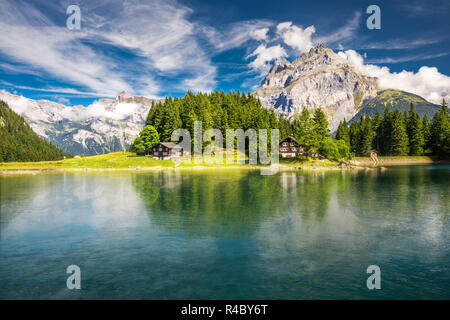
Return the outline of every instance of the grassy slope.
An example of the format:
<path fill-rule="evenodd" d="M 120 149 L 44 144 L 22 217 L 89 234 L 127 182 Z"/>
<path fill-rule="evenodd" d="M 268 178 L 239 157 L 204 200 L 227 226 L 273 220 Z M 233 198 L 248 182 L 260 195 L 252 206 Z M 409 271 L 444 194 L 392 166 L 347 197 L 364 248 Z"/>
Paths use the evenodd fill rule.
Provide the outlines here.
<path fill-rule="evenodd" d="M 91 168 L 95 169 L 102 168 L 108 169 L 109 168 L 120 168 L 153 167 L 159 166 L 166 167 L 173 167 L 173 162 L 170 160 L 158 160 L 148 157 L 135 156 L 135 154 L 126 152 L 116 152 L 102 155 L 67 159 L 59 161 L 26 162 L 21 163 L 17 162 L 0 163 L 0 170 L 5 169 L 42 169 L 47 168 L 51 169 L 58 168 Z"/>
<path fill-rule="evenodd" d="M 171 160 L 157 160 L 150 157 L 138 156 L 132 153 L 126 152 L 117 152 L 102 155 L 79 158 L 74 158 L 57 161 L 27 162 L 16 162 L 0 163 L 0 171 L 5 170 L 47 169 L 81 169 L 85 168 L 96 169 L 128 169 L 143 168 L 162 167 L 173 168 L 175 163 Z M 280 165 L 292 167 L 333 167 L 338 164 L 327 160 L 321 161 L 316 161 L 309 159 L 280 159 Z M 235 166 L 252 167 L 256 165 L 246 164 L 217 164 L 205 162 L 202 164 L 181 164 L 181 167 L 208 166 L 215 167 Z"/>
<path fill-rule="evenodd" d="M 93 169 L 113 169 L 160 168 L 173 168 L 175 163 L 171 160 L 157 160 L 150 157 L 136 156 L 135 154 L 127 152 L 118 152 L 102 155 L 85 157 L 81 158 L 74 158 L 58 161 L 26 162 L 16 162 L 0 163 L 0 171 L 5 170 L 49 169 L 82 169 L 86 168 Z M 339 163 L 326 160 L 320 161 L 311 159 L 288 158 L 284 159 L 280 159 L 280 165 L 285 167 L 320 168 L 336 168 Z M 406 156 L 401 157 L 379 157 L 382 163 L 389 164 L 389 162 L 396 163 L 432 163 L 435 159 L 425 156 L 418 156 L 414 157 Z M 181 164 L 181 167 L 196 167 L 194 166 L 217 167 L 237 166 L 246 167 L 255 167 L 258 165 L 244 164 L 218 164 L 205 162 L 202 164 Z M 363 163 L 371 164 L 372 160 L 367 157 L 357 157 L 352 160 L 357 160 Z"/>

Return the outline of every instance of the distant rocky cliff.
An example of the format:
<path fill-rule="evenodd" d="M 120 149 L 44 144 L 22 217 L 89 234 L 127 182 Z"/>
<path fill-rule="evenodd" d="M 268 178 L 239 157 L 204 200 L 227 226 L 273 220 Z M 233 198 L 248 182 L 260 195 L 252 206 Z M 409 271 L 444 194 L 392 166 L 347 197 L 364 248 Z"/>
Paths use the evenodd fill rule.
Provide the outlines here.
<path fill-rule="evenodd" d="M 342 119 L 350 120 L 360 109 L 364 101 L 377 96 L 377 86 L 375 78 L 367 77 L 357 73 L 352 65 L 324 45 L 318 45 L 291 63 L 284 59 L 276 61 L 268 74 L 263 80 L 260 87 L 255 93 L 266 108 L 273 109 L 278 113 L 290 118 L 302 110 L 304 105 L 309 109 L 320 108 L 326 113 L 330 122 L 330 129 L 335 130 Z"/>

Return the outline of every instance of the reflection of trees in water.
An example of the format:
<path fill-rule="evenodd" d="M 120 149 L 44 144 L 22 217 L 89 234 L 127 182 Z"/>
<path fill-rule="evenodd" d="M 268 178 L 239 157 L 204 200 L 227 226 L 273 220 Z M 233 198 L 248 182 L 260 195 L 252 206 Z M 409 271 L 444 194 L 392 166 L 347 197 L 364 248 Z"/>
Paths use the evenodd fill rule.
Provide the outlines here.
<path fill-rule="evenodd" d="M 279 213 L 279 206 L 283 204 L 278 186 L 279 176 L 262 176 L 257 172 L 241 172 L 228 170 L 223 172 L 185 172 L 180 173 L 168 172 L 164 176 L 159 173 L 147 174 L 138 174 L 133 176 L 132 184 L 147 207 L 149 216 L 152 222 L 167 229 L 181 231 L 189 233 L 215 235 L 224 233 L 229 234 L 247 234 L 257 230 L 261 222 Z M 169 188 L 167 181 L 171 181 Z"/>
<path fill-rule="evenodd" d="M 357 216 L 361 215 L 382 217 L 386 215 L 399 216 L 409 213 L 413 217 L 424 212 L 448 213 L 449 194 L 448 171 L 410 168 L 397 168 L 384 170 L 354 171 L 281 172 L 273 176 L 262 176 L 256 171 L 244 171 L 170 172 L 146 174 L 138 174 L 133 177 L 132 184 L 147 207 L 149 216 L 152 222 L 167 229 L 196 234 L 249 234 L 257 230 L 264 221 L 271 220 L 280 213 L 290 212 L 302 220 L 323 220 L 334 202 L 334 210 L 350 210 Z"/>
<path fill-rule="evenodd" d="M 347 181 L 343 185 L 346 190 L 338 195 L 340 205 L 356 208 L 360 214 L 366 215 L 371 214 L 382 216 L 389 214 L 394 216 L 407 214 L 412 216 L 426 212 L 443 213 L 448 213 L 449 207 L 449 197 L 450 193 L 448 179 L 450 176 L 448 170 L 441 170 L 423 169 L 411 167 L 403 168 L 390 168 L 386 170 L 376 170 L 349 172 L 342 177 Z"/>
<path fill-rule="evenodd" d="M 303 182 L 297 185 L 296 195 L 296 211 L 300 213 L 303 219 L 311 219 L 322 220 L 325 216 L 329 208 L 330 199 L 332 194 L 340 189 L 339 178 L 339 172 L 327 172 L 319 171 L 317 172 L 310 172 L 301 174 L 298 178 Z"/>
<path fill-rule="evenodd" d="M 342 174 L 338 172 L 284 172 L 271 176 L 261 176 L 258 171 L 233 171 L 229 170 L 221 172 L 186 172 L 178 173 L 172 172 L 144 174 L 138 174 L 133 177 L 132 184 L 147 207 L 149 216 L 152 222 L 167 229 L 176 230 L 198 234 L 248 234 L 258 230 L 264 221 L 271 220 L 279 213 L 290 211 L 304 219 L 310 218 L 320 220 L 324 217 L 328 210 L 331 195 L 342 188 Z"/>

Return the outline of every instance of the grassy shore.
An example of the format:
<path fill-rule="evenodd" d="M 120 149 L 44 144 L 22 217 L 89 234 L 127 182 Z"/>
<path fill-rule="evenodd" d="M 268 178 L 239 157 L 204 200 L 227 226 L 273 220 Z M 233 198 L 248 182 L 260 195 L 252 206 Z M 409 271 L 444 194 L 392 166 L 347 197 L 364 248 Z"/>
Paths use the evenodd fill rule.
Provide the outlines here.
<path fill-rule="evenodd" d="M 13 171 L 21 170 L 22 171 L 46 171 L 71 170 L 75 171 L 88 170 L 145 170 L 169 168 L 175 168 L 175 163 L 171 160 L 158 160 L 151 157 L 139 156 L 133 153 L 125 152 L 116 152 L 107 154 L 95 156 L 71 158 L 59 161 L 25 162 L 14 162 L 0 163 L 0 172 Z M 280 159 L 280 166 L 290 168 L 306 167 L 317 168 L 325 168 L 338 167 L 337 163 L 326 160 L 321 161 L 308 159 Z M 217 164 L 205 161 L 201 164 L 187 164 L 183 163 L 177 168 L 215 168 L 217 167 L 260 168 L 267 167 L 263 165 L 245 164 L 224 164 Z"/>
<path fill-rule="evenodd" d="M 117 152 L 95 156 L 71 158 L 59 161 L 25 162 L 16 162 L 0 163 L 0 173 L 14 173 L 44 171 L 74 171 L 97 170 L 155 170 L 175 168 L 186 168 L 199 169 L 208 168 L 212 169 L 219 168 L 228 168 L 259 169 L 267 167 L 263 165 L 245 164 L 217 164 L 205 161 L 201 164 L 187 164 L 183 163 L 177 167 L 172 160 L 158 160 L 151 157 L 137 156 L 136 154 L 127 152 Z M 286 159 L 280 159 L 280 170 L 306 169 L 317 170 L 324 169 L 335 170 L 340 168 L 338 163 L 327 160 L 317 160 L 309 158 L 290 158 Z M 422 157 L 379 157 L 380 162 L 378 166 L 435 163 L 436 159 L 424 156 Z M 352 165 L 348 169 L 359 167 L 372 167 L 373 163 L 371 159 L 367 157 L 358 157 L 351 160 Z"/>
<path fill-rule="evenodd" d="M 378 166 L 387 166 L 404 165 L 427 164 L 445 162 L 434 157 L 426 156 L 385 156 L 387 157 L 381 156 L 383 157 L 378 157 L 379 162 Z M 355 165 L 366 166 L 373 166 L 373 160 L 368 157 L 354 157 L 351 162 Z"/>

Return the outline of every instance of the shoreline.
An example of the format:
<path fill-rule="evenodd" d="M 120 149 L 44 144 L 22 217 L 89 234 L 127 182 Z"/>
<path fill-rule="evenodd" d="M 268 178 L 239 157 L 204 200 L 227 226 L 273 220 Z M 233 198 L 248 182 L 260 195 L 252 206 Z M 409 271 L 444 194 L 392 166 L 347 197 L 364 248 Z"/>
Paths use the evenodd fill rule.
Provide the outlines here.
<path fill-rule="evenodd" d="M 167 171 L 208 170 L 270 170 L 271 168 L 267 166 L 257 166 L 253 165 L 245 166 L 206 166 L 198 165 L 200 166 L 180 167 L 166 167 L 160 166 L 133 168 L 32 168 L 12 169 L 0 170 L 0 175 L 21 174 L 55 173 L 58 172 L 113 172 L 122 171 L 127 172 L 137 171 L 141 172 L 158 171 Z M 335 167 L 306 166 L 300 167 L 279 165 L 278 171 L 323 171 L 331 171 L 360 170 L 365 167 L 351 166 L 341 168 L 337 166 Z"/>
<path fill-rule="evenodd" d="M 271 170 L 270 167 L 264 166 L 202 166 L 183 167 L 166 167 L 160 166 L 133 168 L 32 168 L 12 169 L 0 170 L 0 175 L 12 175 L 29 174 L 34 175 L 40 173 L 51 173 L 74 172 L 131 172 L 172 171 L 223 170 Z M 370 170 L 378 170 L 387 169 L 385 168 L 391 166 L 412 165 L 446 163 L 450 163 L 445 161 L 407 161 L 405 162 L 397 161 L 389 163 L 381 163 L 377 166 L 369 165 L 369 161 L 362 163 L 359 160 L 359 164 L 353 164 L 349 166 L 342 167 L 336 166 L 331 167 L 311 166 L 290 166 L 280 165 L 277 171 L 347 171 Z"/>
<path fill-rule="evenodd" d="M 266 171 L 276 170 L 268 165 L 248 164 L 210 164 L 206 163 L 200 164 L 183 164 L 179 166 L 175 166 L 171 160 L 160 160 L 150 159 L 146 157 L 138 157 L 132 153 L 122 152 L 82 158 L 74 158 L 58 161 L 28 162 L 20 162 L 0 163 L 0 175 L 23 174 L 30 174 L 58 172 L 101 172 L 134 171 L 144 172 L 152 171 L 219 170 L 257 170 Z M 361 157 L 354 158 L 341 165 L 336 162 L 312 160 L 302 162 L 292 158 L 286 159 L 280 159 L 277 171 L 344 171 L 367 170 L 376 170 L 385 169 L 389 166 L 414 165 L 422 165 L 440 163 L 450 163 L 450 160 L 440 160 L 426 156 L 404 156 L 402 157 L 378 157 L 379 163 L 375 167 L 371 158 Z"/>
<path fill-rule="evenodd" d="M 420 157 L 382 157 L 378 158 L 379 162 L 376 167 L 389 166 L 415 165 L 428 164 L 443 164 L 450 163 L 450 160 L 439 160 L 424 156 Z M 358 157 L 348 161 L 351 165 L 367 167 L 375 167 L 372 158 L 364 158 Z"/>

